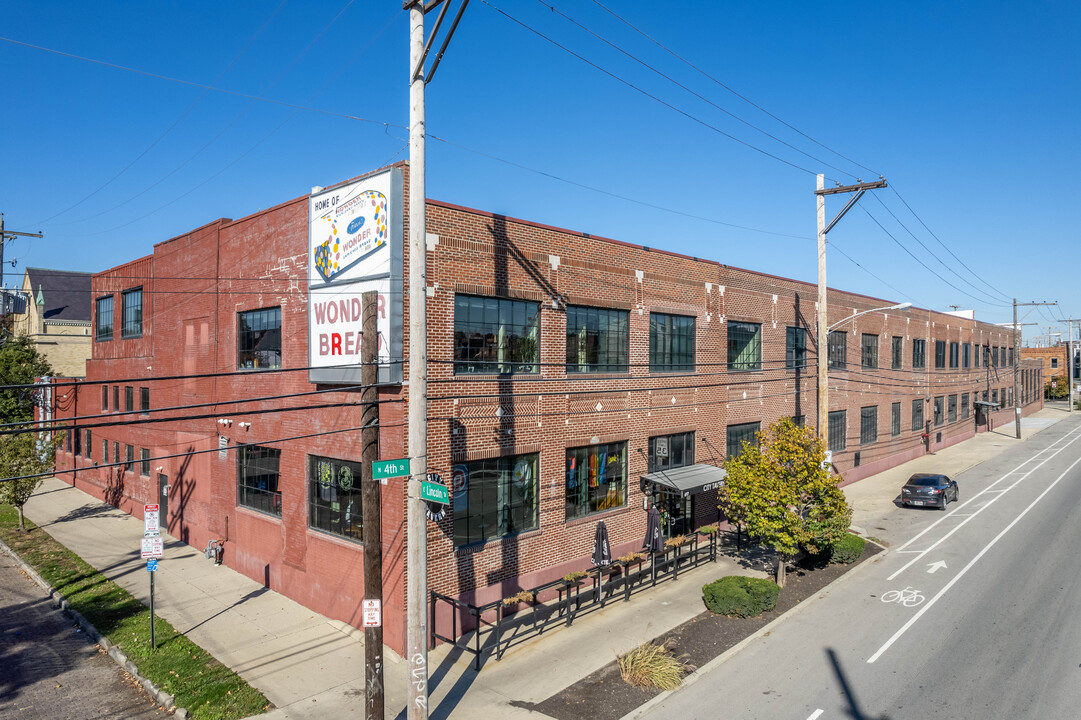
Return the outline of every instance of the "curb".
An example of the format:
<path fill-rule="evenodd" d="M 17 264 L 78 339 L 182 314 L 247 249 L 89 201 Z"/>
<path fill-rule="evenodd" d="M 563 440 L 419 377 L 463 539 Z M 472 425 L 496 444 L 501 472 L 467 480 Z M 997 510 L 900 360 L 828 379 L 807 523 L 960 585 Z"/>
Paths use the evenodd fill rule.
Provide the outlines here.
<path fill-rule="evenodd" d="M 139 674 L 138 669 L 119 648 L 99 633 L 95 627 L 79 612 L 70 607 L 68 600 L 57 590 L 49 585 L 34 568 L 29 565 L 0 539 L 0 551 L 12 558 L 24 573 L 46 592 L 52 603 L 75 621 L 91 641 L 97 643 L 120 667 L 131 675 L 157 703 L 180 720 L 187 720 L 188 709 L 176 707 L 174 703 L 175 698 Z"/>
<path fill-rule="evenodd" d="M 680 686 L 674 690 L 662 692 L 623 716 L 620 720 L 636 720 L 661 703 L 671 695 L 699 680 L 714 669 L 733 657 L 755 640 L 771 634 L 774 628 L 789 618 L 797 614 L 821 596 L 830 592 L 831 588 L 865 567 L 871 564 L 872 559 L 868 559 L 828 584 L 818 592 L 792 608 L 704 665 L 696 669 L 686 676 Z M 878 543 L 868 540 L 866 541 L 881 548 L 881 552 L 876 554 L 874 559 L 887 555 L 891 551 Z"/>

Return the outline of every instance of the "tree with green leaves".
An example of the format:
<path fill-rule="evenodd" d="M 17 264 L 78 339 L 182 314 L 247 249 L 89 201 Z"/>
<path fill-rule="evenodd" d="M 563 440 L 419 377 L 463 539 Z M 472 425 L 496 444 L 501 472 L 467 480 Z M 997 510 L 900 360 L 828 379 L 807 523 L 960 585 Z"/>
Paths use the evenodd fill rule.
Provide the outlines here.
<path fill-rule="evenodd" d="M 53 469 L 55 452 L 65 437 L 63 433 L 53 432 L 51 438 L 46 438 L 44 433 L 33 431 L 26 431 L 15 434 L 0 436 L 0 503 L 12 504 L 17 510 L 19 517 L 19 529 L 25 531 L 23 508 L 42 481 L 42 477 L 27 477 L 49 472 Z"/>
<path fill-rule="evenodd" d="M 825 450 L 820 439 L 812 429 L 797 426 L 790 418 L 783 418 L 757 435 L 758 445 L 744 442 L 742 453 L 726 461 L 726 502 L 749 535 L 780 554 L 776 575 L 777 585 L 785 585 L 785 564 L 793 559 L 801 549 L 814 554 L 825 550 L 844 537 L 850 525 L 852 513 L 839 486 L 842 478 L 824 466 Z"/>
<path fill-rule="evenodd" d="M 31 388 L 9 387 L 33 384 L 37 378 L 52 375 L 53 371 L 48 361 L 37 349 L 25 334 L 6 340 L 0 347 L 0 421 L 5 423 L 33 420 L 33 392 Z"/>

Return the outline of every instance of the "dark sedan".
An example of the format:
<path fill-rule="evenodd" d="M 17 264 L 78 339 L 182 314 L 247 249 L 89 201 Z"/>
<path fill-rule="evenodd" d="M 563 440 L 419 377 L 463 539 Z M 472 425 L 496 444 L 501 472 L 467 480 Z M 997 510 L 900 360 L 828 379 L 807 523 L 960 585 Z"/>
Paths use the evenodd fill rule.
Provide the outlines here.
<path fill-rule="evenodd" d="M 943 474 L 922 473 L 913 475 L 901 489 L 901 502 L 903 506 L 930 506 L 945 510 L 947 503 L 951 500 L 955 501 L 959 499 L 959 491 L 957 483 Z"/>

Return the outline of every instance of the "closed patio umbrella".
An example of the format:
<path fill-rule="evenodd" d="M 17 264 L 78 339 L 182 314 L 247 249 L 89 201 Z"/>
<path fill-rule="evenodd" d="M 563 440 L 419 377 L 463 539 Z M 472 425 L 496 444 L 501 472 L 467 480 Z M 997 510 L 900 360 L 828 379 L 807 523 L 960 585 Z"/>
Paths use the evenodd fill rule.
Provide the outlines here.
<path fill-rule="evenodd" d="M 658 509 L 655 505 L 650 508 L 648 515 L 646 535 L 643 546 L 649 553 L 660 553 L 664 551 L 664 540 L 661 529 L 660 514 Z"/>
<path fill-rule="evenodd" d="M 592 561 L 595 566 L 600 567 L 606 567 L 610 565 L 612 560 L 608 534 L 604 521 L 599 521 L 596 530 L 592 555 Z"/>

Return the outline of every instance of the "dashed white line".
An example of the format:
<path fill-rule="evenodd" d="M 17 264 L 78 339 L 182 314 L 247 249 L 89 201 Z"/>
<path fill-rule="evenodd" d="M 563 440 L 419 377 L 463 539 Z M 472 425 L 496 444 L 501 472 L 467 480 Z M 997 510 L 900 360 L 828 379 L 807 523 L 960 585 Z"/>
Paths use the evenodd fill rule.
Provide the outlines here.
<path fill-rule="evenodd" d="M 807 720 L 816 720 L 823 714 L 824 710 L 822 709 L 816 709 L 816 711 L 809 716 Z"/>

